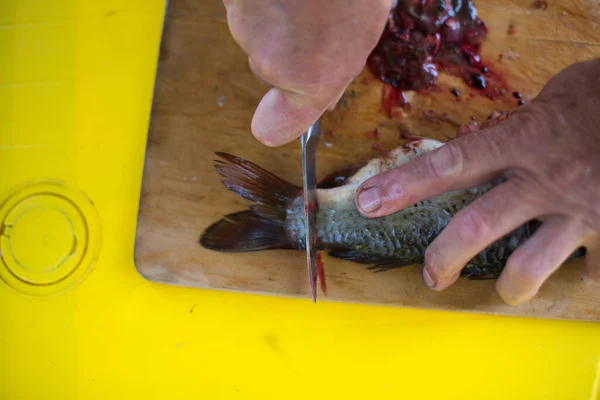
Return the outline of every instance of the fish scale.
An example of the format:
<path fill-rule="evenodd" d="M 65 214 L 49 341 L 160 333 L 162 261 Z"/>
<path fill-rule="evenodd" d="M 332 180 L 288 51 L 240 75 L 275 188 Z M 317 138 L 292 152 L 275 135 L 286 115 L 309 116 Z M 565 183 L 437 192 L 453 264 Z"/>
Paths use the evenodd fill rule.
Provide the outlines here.
<path fill-rule="evenodd" d="M 420 202 L 388 216 L 375 219 L 365 218 L 358 212 L 351 197 L 339 201 L 321 203 L 317 216 L 317 229 L 319 236 L 319 249 L 353 249 L 352 254 L 359 254 L 366 258 L 371 258 L 375 264 L 381 259 L 395 259 L 398 264 L 423 263 L 426 248 L 448 224 L 454 215 L 476 198 L 489 190 L 494 185 L 488 184 L 474 189 L 453 192 Z M 510 254 L 525 240 L 532 234 L 528 226 L 522 226 L 491 245 L 472 259 L 466 271 L 474 270 L 495 275 L 501 270 Z M 293 202 L 288 210 L 285 225 L 289 235 L 302 246 L 302 238 L 305 232 L 302 220 L 303 204 L 300 198 Z"/>
<path fill-rule="evenodd" d="M 426 247 L 450 220 L 453 214 L 445 211 L 440 213 L 441 207 L 448 206 L 446 198 L 427 204 L 421 203 L 389 216 L 375 219 L 367 219 L 358 213 L 353 201 L 349 201 L 330 204 L 321 204 L 317 216 L 318 222 L 319 242 L 321 249 L 337 248 L 367 249 L 370 254 L 382 256 L 392 256 L 414 248 L 420 251 Z M 286 224 L 288 232 L 295 240 L 299 242 L 304 233 L 304 226 L 301 220 L 302 203 L 297 199 L 289 209 Z M 464 206 L 461 201 L 456 207 L 457 211 Z M 475 198 L 475 193 L 469 196 Z M 333 211 L 330 207 L 337 207 Z"/>

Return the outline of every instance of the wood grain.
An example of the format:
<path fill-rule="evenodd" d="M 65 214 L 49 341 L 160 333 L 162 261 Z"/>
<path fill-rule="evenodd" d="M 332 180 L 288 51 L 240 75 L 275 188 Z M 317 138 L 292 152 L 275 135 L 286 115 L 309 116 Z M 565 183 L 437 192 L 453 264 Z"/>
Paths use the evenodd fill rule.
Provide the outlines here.
<path fill-rule="evenodd" d="M 265 148 L 254 139 L 249 129 L 254 109 L 268 88 L 258 83 L 249 71 L 246 57 L 230 37 L 221 1 L 172 0 L 169 5 L 160 57 L 144 173 L 135 254 L 137 267 L 141 274 L 152 281 L 188 286 L 309 298 L 304 253 L 296 251 L 275 251 L 241 254 L 223 254 L 205 250 L 198 245 L 198 238 L 205 228 L 225 214 L 244 209 L 247 203 L 222 187 L 212 165 L 214 151 L 225 151 L 244 157 L 293 182 L 300 183 L 300 146 L 295 143 L 276 149 Z M 505 306 L 495 291 L 493 281 L 460 281 L 448 290 L 440 293 L 425 289 L 419 267 L 412 267 L 375 274 L 358 265 L 325 257 L 329 294 L 319 294 L 322 300 L 354 302 L 535 317 L 586 320 L 600 320 L 600 285 L 586 278 L 580 262 L 570 264 L 551 277 L 534 300 L 518 307 Z M 600 55 L 600 9 L 594 1 L 570 0 L 561 2 L 549 0 L 547 10 L 534 9 L 530 0 L 492 0 L 478 5 L 481 17 L 489 25 L 490 34 L 482 54 L 491 69 L 504 74 L 510 87 L 523 93 L 526 100 L 532 98 L 552 75 L 571 63 Z M 494 109 L 510 110 L 516 106 L 516 99 L 494 101 L 476 96 L 469 99 L 469 91 L 460 80 L 442 74 L 439 81 L 440 91 L 411 96 L 412 111 L 389 118 L 381 111 L 381 83 L 365 70 L 348 89 L 337 109 L 325 116 L 323 127 L 326 133 L 318 153 L 319 173 L 323 174 L 357 161 L 367 160 L 378 155 L 367 132 L 380 128 L 381 136 L 377 143 L 382 151 L 401 145 L 400 131 L 442 139 L 454 137 L 457 124 L 467 123 L 472 115 L 482 122 Z M 459 99 L 450 94 L 451 88 L 458 88 L 463 94 Z M 430 116 L 446 113 L 445 122 Z M 511 23 L 515 30 L 514 36 L 506 33 Z"/>

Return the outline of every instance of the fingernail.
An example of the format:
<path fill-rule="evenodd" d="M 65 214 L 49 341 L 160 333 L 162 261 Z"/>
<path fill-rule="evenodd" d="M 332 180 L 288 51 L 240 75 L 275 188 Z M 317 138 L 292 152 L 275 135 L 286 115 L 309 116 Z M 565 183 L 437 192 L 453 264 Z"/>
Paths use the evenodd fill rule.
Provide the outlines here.
<path fill-rule="evenodd" d="M 435 282 L 431 277 L 429 274 L 429 273 L 426 268 L 423 268 L 423 277 L 424 281 L 429 288 L 433 288 L 435 286 Z"/>
<path fill-rule="evenodd" d="M 381 203 L 379 193 L 379 187 L 370 187 L 372 188 L 367 188 L 360 191 L 357 198 L 358 206 L 363 212 L 368 213 L 375 211 L 381 207 Z"/>

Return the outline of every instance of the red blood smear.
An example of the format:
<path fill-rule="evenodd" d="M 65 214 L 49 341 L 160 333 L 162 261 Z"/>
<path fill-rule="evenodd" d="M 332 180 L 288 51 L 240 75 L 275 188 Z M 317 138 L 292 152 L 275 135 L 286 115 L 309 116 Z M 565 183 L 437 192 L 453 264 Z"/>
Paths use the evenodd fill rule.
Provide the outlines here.
<path fill-rule="evenodd" d="M 313 210 L 317 210 L 319 205 L 313 202 L 309 201 L 305 206 L 305 213 L 308 213 L 312 211 Z"/>
<path fill-rule="evenodd" d="M 471 133 L 476 131 L 480 129 L 479 128 L 478 125 L 476 121 L 471 121 L 469 124 L 460 126 L 456 131 L 456 135 L 457 137 L 464 136 Z"/>
<path fill-rule="evenodd" d="M 510 24 L 507 30 L 507 35 L 511 35 L 510 36 L 514 35 L 516 31 L 515 30 L 515 26 L 512 24 Z"/>
<path fill-rule="evenodd" d="M 317 252 L 317 272 L 318 278 L 320 282 L 321 289 L 324 294 L 327 294 L 327 288 L 325 272 L 323 259 L 321 254 Z"/>
<path fill-rule="evenodd" d="M 319 279 L 321 283 L 321 288 L 323 293 L 326 294 L 326 287 L 324 267 L 321 254 L 317 253 L 316 257 L 317 261 L 317 274 Z M 318 209 L 318 204 L 310 201 L 305 205 L 305 212 L 309 212 L 315 209 Z M 315 234 L 313 237 L 314 242 L 310 243 L 310 246 L 315 246 L 318 242 L 318 236 Z M 313 283 L 316 284 L 316 281 Z"/>
<path fill-rule="evenodd" d="M 422 112 L 422 117 L 429 122 L 439 125 L 440 121 L 441 122 L 449 123 L 457 127 L 461 126 L 459 122 L 454 120 L 447 115 L 447 113 L 437 114 L 434 110 L 430 109 Z"/>
<path fill-rule="evenodd" d="M 372 149 L 375 150 L 379 150 L 380 148 L 378 141 L 379 141 L 380 137 L 380 130 L 381 129 L 377 128 L 376 129 L 363 132 L 363 136 L 368 139 L 372 139 L 373 140 L 372 145 Z"/>
<path fill-rule="evenodd" d="M 307 214 L 311 212 L 313 210 L 318 210 L 318 203 L 310 201 L 306 201 L 306 196 L 305 198 L 305 213 Z M 312 247 L 318 244 L 318 236 L 315 231 L 315 234 L 311 236 L 311 241 L 308 245 Z"/>
<path fill-rule="evenodd" d="M 399 125 L 398 126 L 398 130 L 399 138 L 405 140 L 413 140 L 422 139 L 422 138 L 412 134 L 409 129 L 405 126 L 401 124 Z"/>
<path fill-rule="evenodd" d="M 382 80 L 397 89 L 396 94 L 402 90 L 422 90 L 435 86 L 439 67 L 452 75 L 461 76 L 469 86 L 476 88 L 485 96 L 494 99 L 506 91 L 506 84 L 500 76 L 491 72 L 481 59 L 480 46 L 487 36 L 487 27 L 477 16 L 477 12 L 471 0 L 458 1 L 442 0 L 407 0 L 402 2 L 390 13 L 387 24 L 378 44 L 368 58 L 368 66 Z M 383 97 L 383 107 L 389 117 L 395 100 L 393 91 Z"/>
<path fill-rule="evenodd" d="M 380 136 L 380 132 L 379 128 L 376 128 L 376 129 L 363 132 L 363 136 L 368 139 L 370 139 L 379 140 Z"/>
<path fill-rule="evenodd" d="M 385 85 L 382 91 L 382 105 L 383 109 L 387 116 L 391 118 L 393 115 L 394 109 L 401 108 L 408 111 L 411 107 L 406 98 L 404 93 L 400 90 L 392 86 Z"/>

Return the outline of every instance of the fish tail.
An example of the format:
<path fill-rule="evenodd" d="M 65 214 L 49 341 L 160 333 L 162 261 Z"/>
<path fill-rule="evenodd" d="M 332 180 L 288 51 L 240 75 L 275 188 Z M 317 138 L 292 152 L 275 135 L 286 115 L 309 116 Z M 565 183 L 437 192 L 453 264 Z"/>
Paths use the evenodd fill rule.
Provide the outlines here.
<path fill-rule="evenodd" d="M 273 249 L 295 249 L 288 235 L 284 225 L 276 221 L 271 221 L 255 215 L 252 211 L 248 210 L 228 215 L 211 225 L 202 235 L 200 239 L 200 243 L 204 248 L 224 252 L 250 252 Z"/>
<path fill-rule="evenodd" d="M 258 166 L 244 159 L 225 153 L 217 153 L 221 160 L 215 160 L 215 167 L 217 171 L 223 178 L 222 182 L 228 189 L 246 199 L 255 203 L 249 210 L 227 215 L 209 227 L 201 236 L 200 243 L 204 248 L 225 252 L 248 252 L 272 249 L 293 249 L 298 248 L 292 242 L 285 227 L 288 206 L 299 194 L 300 188 L 280 178 Z"/>

